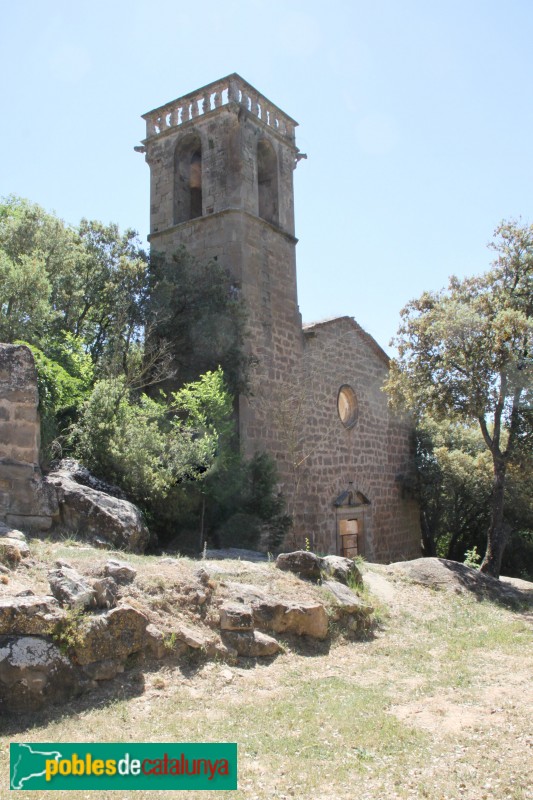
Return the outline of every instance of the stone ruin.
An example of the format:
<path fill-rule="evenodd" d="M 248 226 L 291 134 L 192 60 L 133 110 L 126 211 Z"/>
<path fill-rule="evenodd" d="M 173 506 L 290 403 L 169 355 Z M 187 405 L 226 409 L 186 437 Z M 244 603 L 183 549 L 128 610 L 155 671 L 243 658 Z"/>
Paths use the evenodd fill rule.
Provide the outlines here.
<path fill-rule="evenodd" d="M 38 403 L 37 374 L 32 354 L 28 347 L 20 345 L 0 344 L 0 526 L 34 531 L 48 530 L 52 524 L 52 517 L 57 513 L 58 505 L 55 490 L 44 482 L 39 465 L 40 427 Z"/>

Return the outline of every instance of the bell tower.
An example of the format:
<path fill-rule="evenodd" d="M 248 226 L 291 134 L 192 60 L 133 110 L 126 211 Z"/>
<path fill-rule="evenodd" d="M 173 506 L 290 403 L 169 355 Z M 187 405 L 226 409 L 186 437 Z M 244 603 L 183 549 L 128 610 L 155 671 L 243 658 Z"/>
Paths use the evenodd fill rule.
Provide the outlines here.
<path fill-rule="evenodd" d="M 303 348 L 302 326 L 297 300 L 294 219 L 293 173 L 299 152 L 295 142 L 296 122 L 235 73 L 144 114 L 147 134 L 142 147 L 151 170 L 150 241 L 152 251 L 169 255 L 183 245 L 194 256 L 204 263 L 214 259 L 230 272 L 245 302 L 248 314 L 249 340 L 245 343 L 256 365 L 252 379 L 253 391 L 251 399 L 241 397 L 239 403 L 239 428 L 241 445 L 247 456 L 264 449 L 283 462 L 282 435 L 276 422 L 276 400 L 289 375 L 293 378 L 301 364 Z"/>

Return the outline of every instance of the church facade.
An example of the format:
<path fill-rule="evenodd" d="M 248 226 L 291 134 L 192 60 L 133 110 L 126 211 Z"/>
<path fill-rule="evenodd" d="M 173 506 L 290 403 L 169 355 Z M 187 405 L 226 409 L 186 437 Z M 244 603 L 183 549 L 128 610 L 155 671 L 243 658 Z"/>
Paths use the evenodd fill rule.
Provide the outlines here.
<path fill-rule="evenodd" d="M 385 561 L 416 557 L 421 548 L 417 505 L 404 489 L 413 465 L 411 425 L 391 412 L 381 388 L 388 371 L 388 358 L 378 344 L 349 316 L 303 326 L 297 299 L 293 172 L 301 155 L 295 143 L 296 122 L 235 73 L 145 114 L 146 137 L 140 148 L 150 168 L 150 243 L 152 251 L 168 255 L 182 246 L 204 263 L 214 259 L 227 270 L 245 302 L 249 318 L 247 348 L 255 363 L 251 395 L 239 397 L 238 422 L 241 447 L 246 456 L 266 449 L 277 463 L 281 487 L 294 522 L 288 546 L 311 546 L 314 551 L 364 556 L 369 560 Z"/>

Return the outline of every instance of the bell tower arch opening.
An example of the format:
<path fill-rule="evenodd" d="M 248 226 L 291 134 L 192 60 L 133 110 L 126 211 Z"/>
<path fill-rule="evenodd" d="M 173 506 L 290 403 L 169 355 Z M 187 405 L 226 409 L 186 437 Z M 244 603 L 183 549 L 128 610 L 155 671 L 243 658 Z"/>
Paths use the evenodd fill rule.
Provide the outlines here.
<path fill-rule="evenodd" d="M 202 216 L 202 146 L 200 136 L 192 132 L 177 143 L 174 156 L 174 225 Z"/>
<path fill-rule="evenodd" d="M 278 166 L 276 153 L 271 143 L 265 139 L 260 139 L 257 148 L 257 176 L 258 198 L 258 216 L 271 223 L 277 225 L 279 221 L 278 174 Z"/>

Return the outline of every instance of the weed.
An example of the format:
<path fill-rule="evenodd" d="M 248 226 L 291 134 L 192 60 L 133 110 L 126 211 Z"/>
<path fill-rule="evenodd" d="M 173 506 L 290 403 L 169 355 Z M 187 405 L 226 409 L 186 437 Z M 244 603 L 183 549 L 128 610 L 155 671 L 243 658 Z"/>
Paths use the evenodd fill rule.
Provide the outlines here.
<path fill-rule="evenodd" d="M 56 642 L 62 653 L 67 654 L 81 644 L 83 639 L 83 628 L 84 614 L 83 609 L 78 608 L 68 609 L 65 617 L 55 625 L 51 638 Z"/>
<path fill-rule="evenodd" d="M 174 650 L 176 646 L 177 640 L 177 635 L 175 632 L 171 632 L 171 633 L 164 637 L 163 642 L 165 648 L 170 652 Z"/>
<path fill-rule="evenodd" d="M 481 560 L 481 555 L 478 553 L 476 545 L 471 549 L 466 551 L 465 555 L 464 564 L 474 569 L 479 569 Z"/>

